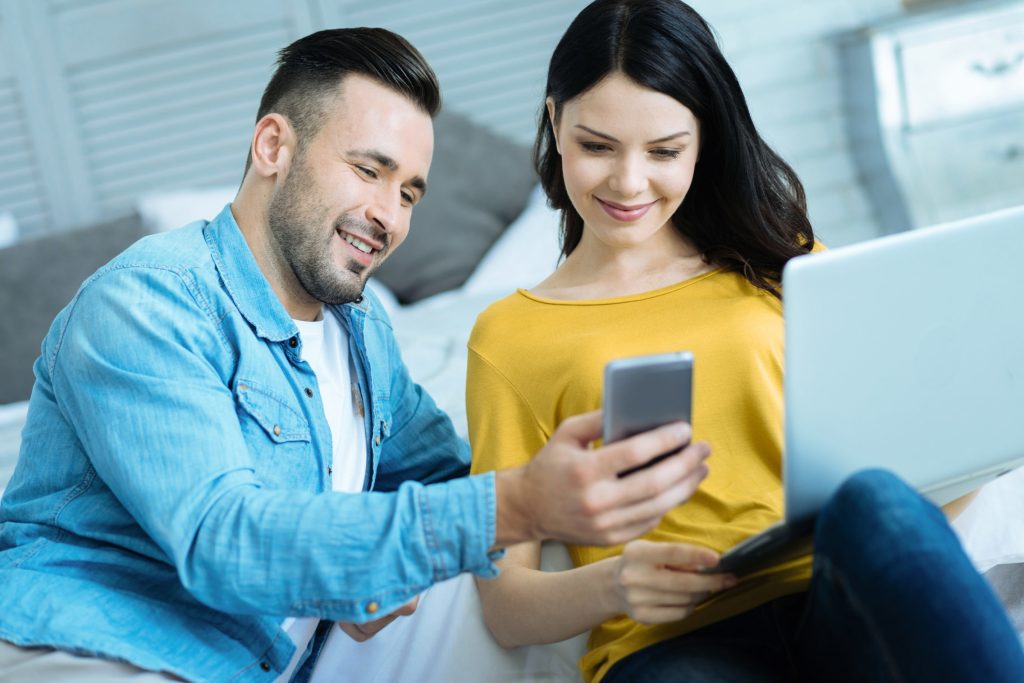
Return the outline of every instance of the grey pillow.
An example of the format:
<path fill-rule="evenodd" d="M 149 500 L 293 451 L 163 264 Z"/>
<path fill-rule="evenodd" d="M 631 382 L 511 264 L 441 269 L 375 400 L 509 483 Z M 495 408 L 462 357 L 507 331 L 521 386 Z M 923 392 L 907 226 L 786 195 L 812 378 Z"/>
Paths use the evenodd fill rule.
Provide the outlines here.
<path fill-rule="evenodd" d="M 458 114 L 443 112 L 435 119 L 435 150 L 428 181 L 428 191 L 423 201 L 414 209 L 409 236 L 377 272 L 377 277 L 394 292 L 402 303 L 411 303 L 440 292 L 459 287 L 467 280 L 487 250 L 524 208 L 537 178 L 532 166 L 529 148 L 494 133 Z"/>
<path fill-rule="evenodd" d="M 146 233 L 137 214 L 75 231 L 58 233 L 23 241 L 0 251 L 0 338 L 0 404 L 28 399 L 34 380 L 32 366 L 40 352 L 40 345 L 56 315 L 71 299 L 86 278 Z"/>

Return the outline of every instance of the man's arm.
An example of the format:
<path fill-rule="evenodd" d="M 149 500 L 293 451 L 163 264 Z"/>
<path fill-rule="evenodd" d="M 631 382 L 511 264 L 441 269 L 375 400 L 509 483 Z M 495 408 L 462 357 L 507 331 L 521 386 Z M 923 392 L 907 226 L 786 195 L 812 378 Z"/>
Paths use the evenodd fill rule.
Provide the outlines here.
<path fill-rule="evenodd" d="M 595 415 L 570 421 L 522 472 L 504 474 L 497 488 L 493 473 L 426 486 L 406 481 L 393 493 L 327 494 L 264 488 L 240 426 L 231 383 L 235 360 L 220 325 L 221 316 L 194 289 L 188 275 L 166 268 L 130 268 L 109 270 L 86 285 L 67 318 L 59 343 L 47 359 L 58 404 L 78 435 L 99 478 L 176 569 L 182 583 L 200 601 L 226 612 L 322 617 L 338 621 L 366 622 L 394 612 L 430 585 L 467 571 L 483 576 L 495 575 L 488 549 L 522 540 L 552 537 L 575 542 L 612 543 L 650 525 L 689 491 L 686 458 L 671 458 L 650 470 L 619 480 L 615 473 L 685 443 L 689 435 L 679 428 L 668 428 L 596 451 L 584 449 L 600 428 Z"/>
<path fill-rule="evenodd" d="M 59 407 L 76 431 L 102 484 L 116 496 L 132 519 L 157 546 L 148 552 L 162 553 L 196 599 L 226 612 L 308 616 L 363 622 L 394 611 L 432 584 L 464 571 L 491 572 L 487 551 L 493 537 L 494 480 L 480 477 L 427 487 L 409 481 L 393 493 L 341 494 L 266 489 L 257 474 L 257 464 L 241 431 L 232 381 L 236 363 L 215 311 L 194 290 L 187 274 L 159 268 L 122 268 L 106 272 L 86 286 L 78 298 L 48 362 Z M 402 567 L 402 572 L 387 572 L 386 567 Z"/>

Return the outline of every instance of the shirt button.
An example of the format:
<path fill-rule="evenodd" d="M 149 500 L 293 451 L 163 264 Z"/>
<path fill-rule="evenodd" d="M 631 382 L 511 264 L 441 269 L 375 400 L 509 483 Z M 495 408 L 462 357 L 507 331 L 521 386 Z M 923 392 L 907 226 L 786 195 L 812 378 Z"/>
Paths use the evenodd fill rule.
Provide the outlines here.
<path fill-rule="evenodd" d="M 293 336 L 293 337 L 290 338 L 288 343 L 291 348 L 295 348 L 298 346 L 298 342 L 297 338 Z"/>
<path fill-rule="evenodd" d="M 274 425 L 273 430 L 274 435 L 276 436 L 280 436 L 281 432 L 279 425 Z"/>
<path fill-rule="evenodd" d="M 375 601 L 370 601 L 365 608 L 367 613 L 372 614 L 376 613 L 379 609 L 379 604 Z"/>
<path fill-rule="evenodd" d="M 327 470 L 328 475 L 332 475 L 333 473 L 333 467 L 328 465 Z"/>
<path fill-rule="evenodd" d="M 375 443 L 378 447 L 379 446 L 381 442 L 381 438 L 380 435 L 377 435 L 375 439 Z"/>
<path fill-rule="evenodd" d="M 313 393 L 312 389 L 308 387 L 304 389 L 304 391 L 307 397 L 313 397 Z"/>
<path fill-rule="evenodd" d="M 260 662 L 260 666 L 261 670 L 265 672 L 269 672 L 271 667 L 270 667 L 269 663 L 265 662 Z"/>

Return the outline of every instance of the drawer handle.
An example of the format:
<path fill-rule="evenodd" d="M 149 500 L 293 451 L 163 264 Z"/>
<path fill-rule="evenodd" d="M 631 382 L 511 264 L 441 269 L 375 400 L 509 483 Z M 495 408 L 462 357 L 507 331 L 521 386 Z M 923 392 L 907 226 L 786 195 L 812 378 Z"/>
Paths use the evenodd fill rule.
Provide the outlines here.
<path fill-rule="evenodd" d="M 971 70 L 988 77 L 1002 77 L 1015 70 L 1024 62 L 1024 51 L 1009 59 L 1002 59 L 990 64 L 985 64 L 978 62 L 971 64 Z"/>
<path fill-rule="evenodd" d="M 989 151 L 989 156 L 1002 163 L 1013 163 L 1024 158 L 1024 145 L 1012 143 L 1001 149 L 994 149 Z"/>

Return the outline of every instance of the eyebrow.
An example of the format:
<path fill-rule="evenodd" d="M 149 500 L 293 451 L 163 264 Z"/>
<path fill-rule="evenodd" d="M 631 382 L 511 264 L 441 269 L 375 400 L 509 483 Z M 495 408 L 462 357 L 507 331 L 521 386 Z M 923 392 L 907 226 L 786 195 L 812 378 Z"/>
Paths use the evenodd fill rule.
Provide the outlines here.
<path fill-rule="evenodd" d="M 691 135 L 690 131 L 681 131 L 649 141 L 644 144 L 655 144 L 665 142 L 681 137 Z M 578 124 L 574 127 L 579 128 L 596 136 L 617 143 L 621 141 L 605 133 L 600 132 L 583 125 Z"/>
<path fill-rule="evenodd" d="M 399 170 L 399 164 L 391 157 L 377 150 L 371 149 L 358 149 L 349 151 L 349 155 L 359 156 L 370 159 L 392 172 Z M 427 188 L 427 183 L 423 178 L 417 175 L 412 178 L 409 183 L 413 188 L 419 191 L 421 198 L 426 194 Z"/>

